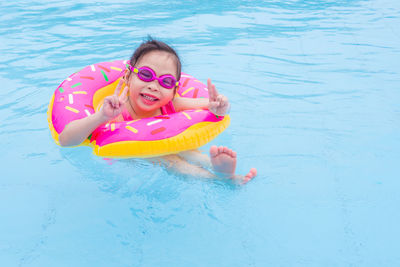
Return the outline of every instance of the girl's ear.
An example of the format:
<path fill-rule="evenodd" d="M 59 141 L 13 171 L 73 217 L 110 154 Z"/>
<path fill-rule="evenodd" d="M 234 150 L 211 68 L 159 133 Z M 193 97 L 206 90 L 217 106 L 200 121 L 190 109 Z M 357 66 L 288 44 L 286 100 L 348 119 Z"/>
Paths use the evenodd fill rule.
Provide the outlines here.
<path fill-rule="evenodd" d="M 128 82 L 128 81 L 130 74 L 130 70 L 126 70 L 126 71 L 124 75 L 124 79 L 127 84 Z"/>

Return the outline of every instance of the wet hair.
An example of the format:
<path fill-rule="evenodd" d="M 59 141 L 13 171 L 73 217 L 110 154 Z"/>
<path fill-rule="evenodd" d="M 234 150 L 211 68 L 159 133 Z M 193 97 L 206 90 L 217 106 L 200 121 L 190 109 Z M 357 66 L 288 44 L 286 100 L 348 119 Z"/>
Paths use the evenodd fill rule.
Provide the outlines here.
<path fill-rule="evenodd" d="M 135 66 L 138 61 L 146 54 L 153 51 L 163 51 L 171 54 L 175 56 L 177 67 L 177 79 L 179 82 L 181 75 L 181 62 L 179 57 L 176 51 L 164 42 L 156 40 L 150 37 L 148 37 L 148 39 L 141 44 L 135 51 L 132 56 L 130 60 L 130 64 L 131 66 Z"/>

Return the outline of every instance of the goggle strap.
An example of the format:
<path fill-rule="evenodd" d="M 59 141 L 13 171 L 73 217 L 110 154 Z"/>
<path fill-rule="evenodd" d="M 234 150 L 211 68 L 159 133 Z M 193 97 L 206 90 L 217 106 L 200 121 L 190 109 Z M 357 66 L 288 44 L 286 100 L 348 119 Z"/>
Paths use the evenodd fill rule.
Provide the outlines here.
<path fill-rule="evenodd" d="M 132 70 L 132 66 L 131 65 L 127 63 L 126 66 L 126 68 Z M 133 72 L 136 73 L 138 73 L 138 69 L 137 68 L 133 68 Z"/>

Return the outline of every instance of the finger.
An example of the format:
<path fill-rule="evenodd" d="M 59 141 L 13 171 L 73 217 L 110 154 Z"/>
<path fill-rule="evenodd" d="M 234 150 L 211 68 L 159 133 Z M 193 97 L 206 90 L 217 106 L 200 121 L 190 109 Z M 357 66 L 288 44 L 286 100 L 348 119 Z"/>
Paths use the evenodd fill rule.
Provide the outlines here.
<path fill-rule="evenodd" d="M 223 95 L 217 95 L 216 99 L 216 103 L 217 101 L 219 105 L 222 105 L 223 103 Z"/>
<path fill-rule="evenodd" d="M 125 101 L 127 97 L 128 88 L 129 87 L 125 86 L 120 96 L 119 97 L 119 101 L 121 102 L 125 102 Z"/>
<path fill-rule="evenodd" d="M 112 108 L 115 108 L 115 96 L 114 95 L 110 97 L 109 100 L 110 104 Z"/>
<path fill-rule="evenodd" d="M 224 107 L 229 105 L 229 102 L 227 97 L 223 95 L 221 95 L 221 105 L 224 106 Z"/>
<path fill-rule="evenodd" d="M 116 88 L 114 92 L 115 93 L 113 94 L 118 96 L 120 92 L 122 86 L 124 82 L 124 80 L 122 77 L 119 81 L 118 86 L 117 84 Z"/>
<path fill-rule="evenodd" d="M 215 96 L 219 95 L 219 94 L 218 90 L 217 90 L 215 85 L 211 83 L 211 85 L 212 85 Z"/>
<path fill-rule="evenodd" d="M 118 96 L 116 96 L 114 95 L 112 99 L 112 104 L 114 109 L 116 109 L 120 108 L 121 104 L 119 100 Z"/>
<path fill-rule="evenodd" d="M 207 81 L 207 86 L 209 95 L 209 99 L 212 101 L 214 101 L 216 99 L 216 95 L 217 95 L 215 87 L 212 83 L 210 77 Z"/>

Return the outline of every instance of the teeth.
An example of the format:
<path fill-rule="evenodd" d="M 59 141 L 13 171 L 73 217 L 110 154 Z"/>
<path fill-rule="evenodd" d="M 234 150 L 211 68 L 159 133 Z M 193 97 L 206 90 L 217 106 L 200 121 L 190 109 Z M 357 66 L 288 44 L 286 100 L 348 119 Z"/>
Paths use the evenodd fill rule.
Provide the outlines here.
<path fill-rule="evenodd" d="M 151 101 L 155 101 L 158 99 L 149 96 L 147 95 L 141 95 L 146 99 Z"/>

